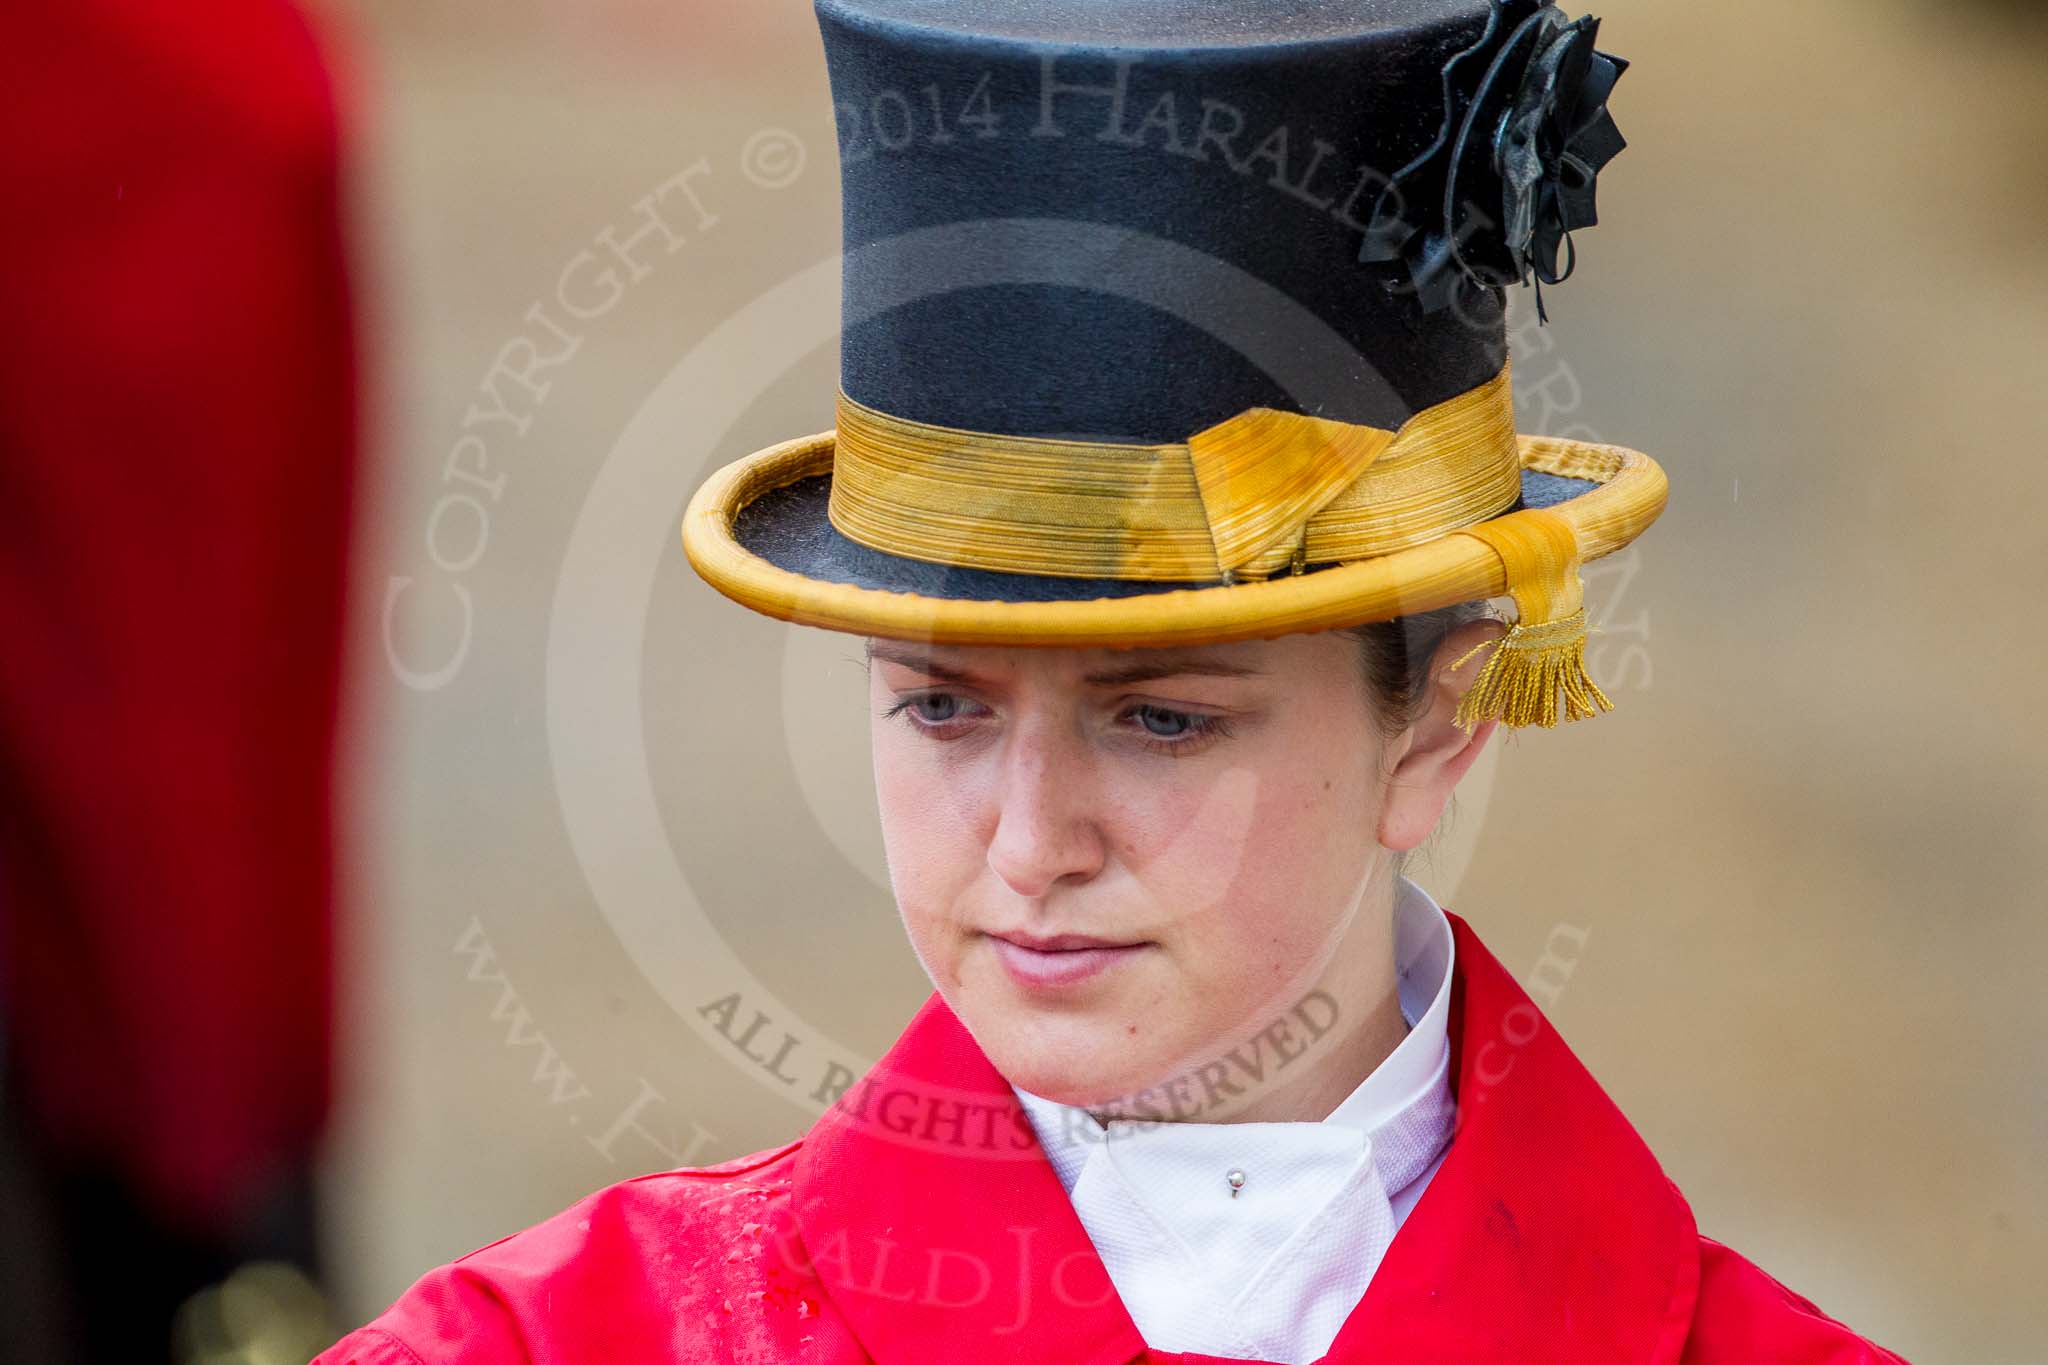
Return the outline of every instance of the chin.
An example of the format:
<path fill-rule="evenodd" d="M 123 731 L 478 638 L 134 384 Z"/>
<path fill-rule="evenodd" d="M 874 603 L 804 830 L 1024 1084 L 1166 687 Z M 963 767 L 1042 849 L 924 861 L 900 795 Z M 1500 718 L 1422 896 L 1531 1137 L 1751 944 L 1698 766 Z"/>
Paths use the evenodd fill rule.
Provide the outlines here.
<path fill-rule="evenodd" d="M 1132 1017 L 1107 1012 L 1100 1016 L 1050 1012 L 1025 1006 L 1010 1006 L 995 1012 L 983 1040 L 979 1029 L 974 1030 L 998 1071 L 1012 1084 L 1057 1103 L 1084 1107 L 1135 1095 L 1172 1070 L 1171 1060 L 1160 1054 L 1157 1037 L 1141 1042 L 1143 1025 L 1133 1032 Z"/>

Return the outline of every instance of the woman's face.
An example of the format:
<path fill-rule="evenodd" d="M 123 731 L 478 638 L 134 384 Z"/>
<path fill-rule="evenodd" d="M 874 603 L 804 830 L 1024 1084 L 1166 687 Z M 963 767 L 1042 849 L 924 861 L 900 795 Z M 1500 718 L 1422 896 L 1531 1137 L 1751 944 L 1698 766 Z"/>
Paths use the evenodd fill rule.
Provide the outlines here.
<path fill-rule="evenodd" d="M 1384 1010 L 1391 985 L 1390 849 L 1419 842 L 1487 733 L 1419 746 L 1414 731 L 1390 745 L 1378 731 L 1354 640 L 1325 634 L 1174 650 L 960 648 L 871 641 L 874 757 L 888 868 L 911 943 L 939 991 L 1009 1081 L 1063 1103 L 1097 1105 L 1133 1096 L 1244 1045 L 1321 990 L 1292 1032 L 1313 1033 L 1313 1019 Z"/>

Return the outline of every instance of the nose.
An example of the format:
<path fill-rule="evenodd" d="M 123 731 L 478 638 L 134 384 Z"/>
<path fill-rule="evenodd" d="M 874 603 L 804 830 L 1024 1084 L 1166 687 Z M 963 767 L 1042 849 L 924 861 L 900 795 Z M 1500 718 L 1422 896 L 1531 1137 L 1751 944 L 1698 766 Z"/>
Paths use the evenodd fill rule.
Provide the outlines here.
<path fill-rule="evenodd" d="M 1090 764 L 1077 737 L 1062 735 L 1055 723 L 1034 723 L 1019 726 L 1006 736 L 999 757 L 1001 769 L 996 788 L 996 823 L 988 848 L 988 865 L 1012 892 L 1026 899 L 1040 899 L 1062 881 L 1085 882 L 1102 870 L 1107 845 L 1097 817 Z"/>

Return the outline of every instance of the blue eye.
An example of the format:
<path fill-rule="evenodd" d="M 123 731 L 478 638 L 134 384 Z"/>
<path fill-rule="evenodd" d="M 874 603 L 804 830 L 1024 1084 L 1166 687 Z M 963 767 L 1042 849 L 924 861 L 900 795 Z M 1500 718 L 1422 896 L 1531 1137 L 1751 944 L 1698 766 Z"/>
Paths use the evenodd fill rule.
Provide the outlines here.
<path fill-rule="evenodd" d="M 1180 711 L 1156 705 L 1141 704 L 1124 713 L 1127 718 L 1135 717 L 1143 731 L 1136 737 L 1148 747 L 1160 753 L 1182 756 L 1202 750 L 1212 742 L 1222 740 L 1231 734 L 1231 725 L 1224 717 Z"/>
<path fill-rule="evenodd" d="M 1200 732 L 1203 718 L 1161 707 L 1148 705 L 1135 708 L 1135 713 L 1149 733 L 1159 738 L 1177 739 L 1189 734 Z"/>
<path fill-rule="evenodd" d="M 1224 718 L 1187 712 L 1152 704 L 1137 704 L 1123 711 L 1118 719 L 1127 726 L 1134 718 L 1141 730 L 1133 737 L 1157 752 L 1185 755 L 1231 733 L 1231 728 Z M 956 728 L 984 713 L 978 705 L 952 693 L 930 692 L 904 698 L 883 712 L 884 718 L 900 718 L 919 733 L 940 740 L 964 737 L 964 731 Z"/>
<path fill-rule="evenodd" d="M 884 714 L 885 718 L 903 717 L 907 723 L 922 729 L 942 727 L 964 716 L 966 703 L 954 693 L 933 692 L 905 698 L 889 708 Z"/>

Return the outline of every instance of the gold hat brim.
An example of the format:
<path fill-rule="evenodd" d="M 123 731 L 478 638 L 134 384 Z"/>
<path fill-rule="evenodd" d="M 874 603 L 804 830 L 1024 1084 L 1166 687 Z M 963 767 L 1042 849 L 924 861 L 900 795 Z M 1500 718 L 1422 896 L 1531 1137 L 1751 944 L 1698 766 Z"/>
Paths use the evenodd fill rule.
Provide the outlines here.
<path fill-rule="evenodd" d="M 1130 648 L 1222 643 L 1336 629 L 1510 593 L 1515 588 L 1498 553 L 1480 540 L 1453 532 L 1397 552 L 1304 573 L 1230 584 L 1193 585 L 1128 597 L 1053 601 L 971 600 L 885 590 L 816 578 L 774 564 L 741 545 L 732 528 L 745 507 L 772 490 L 832 472 L 836 434 L 830 431 L 769 446 L 720 469 L 693 496 L 682 523 L 683 546 L 693 568 L 720 593 L 752 610 L 793 623 L 870 636 L 949 645 Z M 1628 545 L 1654 522 L 1667 503 L 1668 479 L 1654 460 L 1632 449 L 1526 434 L 1517 439 L 1523 469 L 1592 482 L 1599 486 L 1549 508 L 1572 527 L 1584 562 L 1606 556 Z"/>

